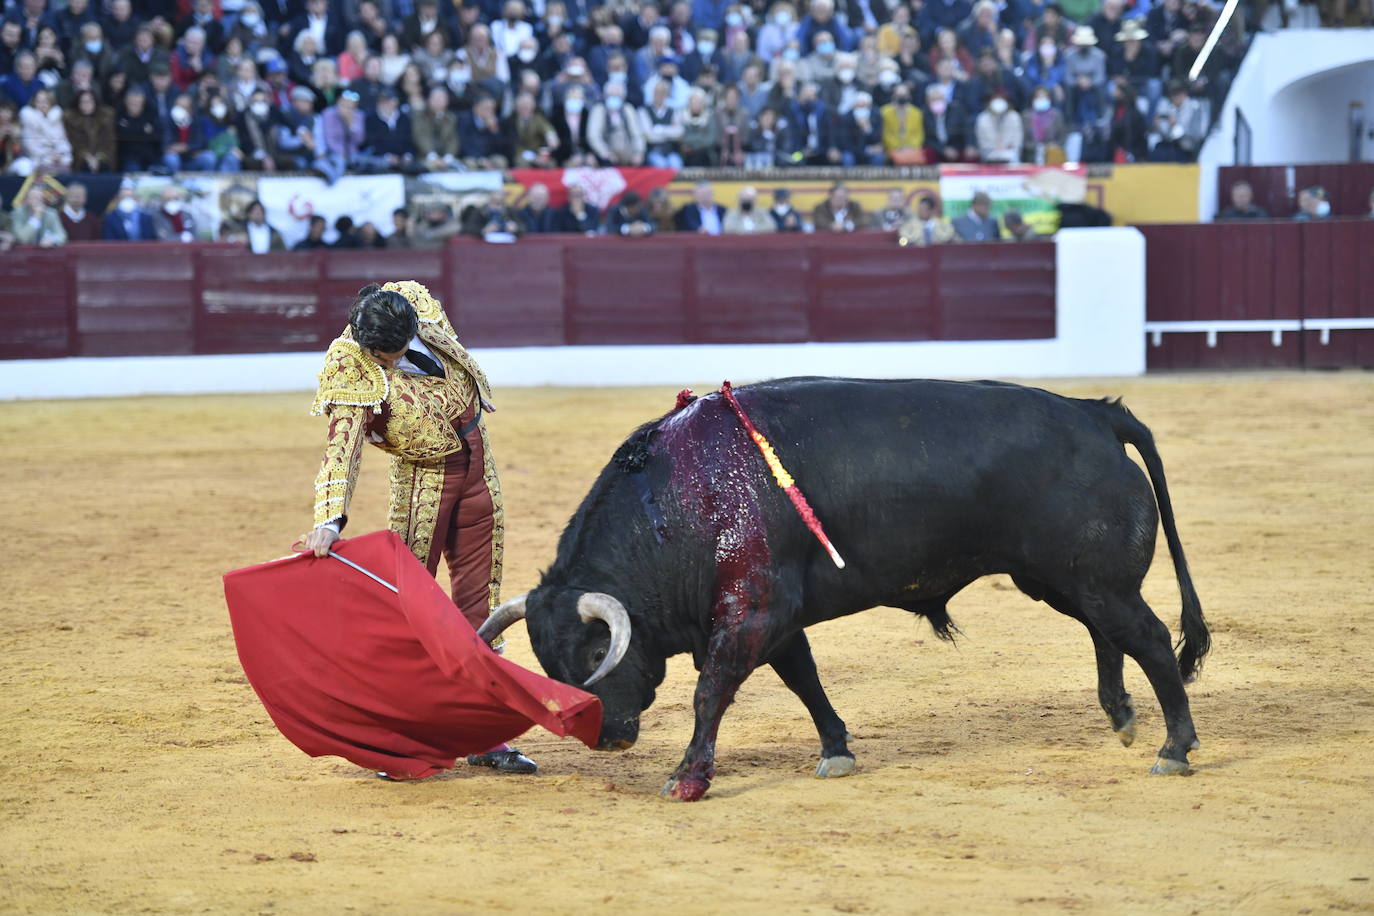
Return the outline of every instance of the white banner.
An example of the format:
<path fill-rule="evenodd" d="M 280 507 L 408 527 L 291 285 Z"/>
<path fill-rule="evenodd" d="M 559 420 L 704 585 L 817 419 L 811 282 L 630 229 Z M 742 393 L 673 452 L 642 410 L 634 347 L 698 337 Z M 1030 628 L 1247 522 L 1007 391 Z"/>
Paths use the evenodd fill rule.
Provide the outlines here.
<path fill-rule="evenodd" d="M 392 232 L 392 212 L 406 205 L 404 177 L 398 174 L 373 176 L 347 176 L 331 185 L 319 178 L 263 177 L 257 181 L 258 195 L 265 208 L 268 223 L 278 230 L 289 249 L 306 236 L 310 217 L 319 215 L 329 223 L 324 239 L 332 242 L 337 236 L 332 226 L 340 216 L 349 216 L 357 227 L 370 221 L 384 237 Z"/>
<path fill-rule="evenodd" d="M 419 176 L 421 181 L 438 186 L 450 191 L 461 193 L 480 191 L 494 191 L 503 187 L 503 173 L 499 171 L 467 171 L 463 172 L 447 171 L 424 173 Z"/>

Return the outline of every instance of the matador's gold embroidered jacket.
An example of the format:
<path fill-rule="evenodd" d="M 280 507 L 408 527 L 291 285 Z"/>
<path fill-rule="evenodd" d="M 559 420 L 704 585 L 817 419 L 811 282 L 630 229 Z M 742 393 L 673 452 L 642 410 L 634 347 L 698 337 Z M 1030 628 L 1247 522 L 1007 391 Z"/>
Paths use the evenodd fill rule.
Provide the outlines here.
<path fill-rule="evenodd" d="M 384 368 L 362 351 L 347 328 L 327 351 L 311 413 L 328 416 L 329 424 L 324 457 L 315 485 L 314 526 L 337 522 L 343 528 L 357 478 L 365 440 L 392 455 L 390 507 L 390 525 L 407 543 L 422 563 L 428 560 L 442 490 L 444 458 L 465 446 L 454 425 L 477 398 L 490 402 L 491 391 L 485 374 L 459 341 L 442 308 L 425 287 L 411 280 L 386 284 L 383 288 L 405 295 L 419 316 L 419 336 L 445 367 L 445 379 Z M 494 520 L 491 605 L 498 603 L 504 526 L 499 480 L 485 426 L 481 425 L 485 479 L 493 500 Z"/>

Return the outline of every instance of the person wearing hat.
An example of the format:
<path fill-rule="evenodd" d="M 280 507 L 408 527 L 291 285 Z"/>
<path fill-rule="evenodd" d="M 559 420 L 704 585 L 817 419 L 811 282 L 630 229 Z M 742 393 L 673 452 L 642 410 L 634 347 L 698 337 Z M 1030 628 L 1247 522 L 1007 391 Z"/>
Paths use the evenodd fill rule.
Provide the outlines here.
<path fill-rule="evenodd" d="M 1148 42 L 1149 34 L 1138 19 L 1125 21 L 1121 30 L 1115 34 L 1116 43 L 1108 60 L 1108 71 L 1110 76 L 1121 76 L 1128 80 L 1139 95 L 1148 99 L 1151 108 L 1157 105 L 1162 93 L 1162 83 L 1160 79 L 1160 61 L 1152 42 Z"/>
<path fill-rule="evenodd" d="M 1070 49 L 1063 55 L 1066 80 L 1071 84 L 1075 84 L 1080 75 L 1087 75 L 1092 86 L 1102 86 L 1106 80 L 1106 54 L 1097 46 L 1098 42 L 1096 34 L 1090 26 L 1080 25 L 1074 31 L 1070 40 Z"/>

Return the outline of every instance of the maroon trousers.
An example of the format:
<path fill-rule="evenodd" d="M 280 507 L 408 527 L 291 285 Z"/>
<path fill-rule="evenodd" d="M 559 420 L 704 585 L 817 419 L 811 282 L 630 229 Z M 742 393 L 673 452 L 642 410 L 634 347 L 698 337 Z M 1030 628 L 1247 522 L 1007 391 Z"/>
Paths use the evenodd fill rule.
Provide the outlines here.
<path fill-rule="evenodd" d="M 464 448 L 446 458 L 439 511 L 426 565 L 432 575 L 437 572 L 440 555 L 444 558 L 448 570 L 451 598 L 475 629 L 489 616 L 489 605 L 494 524 L 494 505 L 485 480 L 484 450 L 481 429 L 474 426 L 464 438 Z M 476 405 L 457 422 L 460 429 L 470 423 L 480 408 Z"/>

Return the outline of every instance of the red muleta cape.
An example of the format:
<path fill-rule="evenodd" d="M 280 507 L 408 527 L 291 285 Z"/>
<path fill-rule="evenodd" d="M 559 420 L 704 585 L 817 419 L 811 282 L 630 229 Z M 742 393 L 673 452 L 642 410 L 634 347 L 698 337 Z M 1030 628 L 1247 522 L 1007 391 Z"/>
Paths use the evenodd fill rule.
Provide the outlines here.
<path fill-rule="evenodd" d="M 248 678 L 281 733 L 310 756 L 338 755 L 360 766 L 403 778 L 422 778 L 452 767 L 457 757 L 483 752 L 539 725 L 560 736 L 573 736 L 594 748 L 600 731 L 601 704 L 593 695 L 534 673 L 500 657 L 480 639 L 436 581 L 392 531 L 382 531 L 333 544 L 334 551 L 398 587 L 398 594 L 336 559 L 303 554 L 226 573 L 224 586 L 239 657 Z"/>

